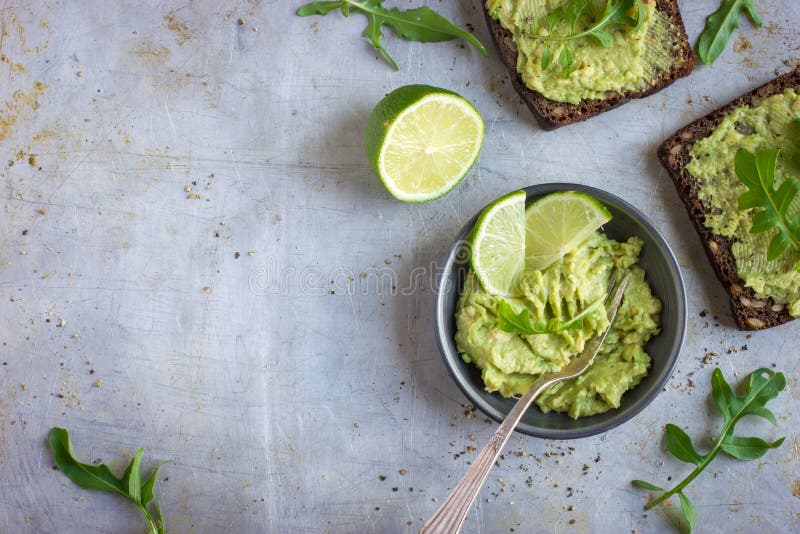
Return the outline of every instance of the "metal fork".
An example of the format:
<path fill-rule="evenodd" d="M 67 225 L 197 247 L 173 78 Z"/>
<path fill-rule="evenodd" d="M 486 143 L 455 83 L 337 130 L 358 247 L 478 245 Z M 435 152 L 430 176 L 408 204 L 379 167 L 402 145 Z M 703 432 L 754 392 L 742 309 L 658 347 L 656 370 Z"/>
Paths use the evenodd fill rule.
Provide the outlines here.
<path fill-rule="evenodd" d="M 516 426 L 535 399 L 547 388 L 559 382 L 578 376 L 588 368 L 602 345 L 614 320 L 622 300 L 624 291 L 631 277 L 630 271 L 620 279 L 616 269 L 612 275 L 606 304 L 609 326 L 600 334 L 590 340 L 582 353 L 557 372 L 542 374 L 516 403 L 482 451 L 469 468 L 463 478 L 436 512 L 419 531 L 420 534 L 448 534 L 460 532 L 472 505 L 491 469 Z"/>

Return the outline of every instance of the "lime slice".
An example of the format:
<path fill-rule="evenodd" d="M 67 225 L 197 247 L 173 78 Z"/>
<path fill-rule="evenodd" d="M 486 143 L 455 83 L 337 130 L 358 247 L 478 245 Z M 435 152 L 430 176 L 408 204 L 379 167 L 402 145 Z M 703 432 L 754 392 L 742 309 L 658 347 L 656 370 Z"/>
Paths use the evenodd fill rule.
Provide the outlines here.
<path fill-rule="evenodd" d="M 526 224 L 526 268 L 542 270 L 576 248 L 612 217 L 609 211 L 595 199 L 582 193 L 569 191 L 551 194 L 539 199 L 528 207 L 525 214 Z"/>
<path fill-rule="evenodd" d="M 525 265 L 525 207 L 526 195 L 525 191 L 516 191 L 497 200 L 484 209 L 477 221 L 472 234 L 471 267 L 484 289 L 491 294 L 511 296 L 517 293 L 516 289 L 518 278 Z"/>
<path fill-rule="evenodd" d="M 463 179 L 473 165 L 481 149 L 484 133 L 484 123 L 476 109 L 461 96 L 446 90 L 425 85 L 408 85 L 397 89 L 381 100 L 374 109 L 368 122 L 365 141 L 367 156 L 370 164 L 389 192 L 397 199 L 408 202 L 422 202 L 436 199 L 448 192 Z"/>

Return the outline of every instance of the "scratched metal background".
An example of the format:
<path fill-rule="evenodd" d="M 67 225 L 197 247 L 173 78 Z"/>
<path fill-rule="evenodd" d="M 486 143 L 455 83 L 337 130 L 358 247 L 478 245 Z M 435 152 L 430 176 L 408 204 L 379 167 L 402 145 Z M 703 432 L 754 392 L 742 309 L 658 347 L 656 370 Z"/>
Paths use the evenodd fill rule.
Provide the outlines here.
<path fill-rule="evenodd" d="M 706 443 L 719 421 L 707 397 L 711 369 L 719 365 L 729 377 L 773 364 L 788 374 L 790 387 L 774 405 L 781 428 L 754 421 L 747 430 L 768 437 L 788 436 L 784 446 L 749 464 L 722 458 L 688 490 L 700 510 L 700 532 L 771 532 L 800 530 L 800 441 L 796 416 L 799 332 L 796 324 L 749 336 L 734 330 L 723 295 L 671 184 L 653 155 L 658 142 L 686 123 L 788 68 L 799 57 L 800 11 L 792 0 L 758 1 L 766 27 L 756 31 L 748 22 L 715 68 L 702 68 L 665 91 L 579 125 L 548 133 L 538 129 L 514 93 L 493 49 L 489 60 L 457 42 L 423 45 L 385 38 L 402 69 L 394 73 L 360 37 L 363 17 L 298 18 L 293 14 L 298 2 L 266 0 L 259 2 L 27 2 L 4 0 L 0 3 L 0 173 L 3 199 L 0 220 L 0 532 L 143 532 L 141 517 L 129 504 L 113 496 L 80 490 L 54 469 L 44 440 L 51 426 L 68 427 L 80 458 L 107 461 L 118 470 L 139 445 L 146 449 L 145 467 L 169 458 L 157 488 L 170 532 L 414 532 L 441 502 L 494 425 L 471 413 L 440 361 L 434 340 L 430 269 L 462 224 L 489 200 L 518 187 L 548 181 L 575 181 L 605 188 L 644 209 L 668 236 L 687 278 L 691 319 L 685 351 L 664 393 L 635 420 L 604 435 L 572 442 L 552 442 L 516 435 L 469 518 L 468 532 L 661 532 L 678 524 L 674 506 L 643 513 L 646 494 L 630 487 L 629 479 L 673 480 L 688 468 L 663 454 L 662 426 L 673 420 Z M 486 143 L 473 173 L 453 192 L 437 202 L 416 206 L 398 203 L 386 193 L 365 164 L 361 138 L 370 109 L 388 91 L 406 83 L 427 83 L 455 90 L 474 102 L 487 122 Z M 434 6 L 490 44 L 478 2 L 433 2 Z M 717 0 L 680 1 L 692 40 Z"/>

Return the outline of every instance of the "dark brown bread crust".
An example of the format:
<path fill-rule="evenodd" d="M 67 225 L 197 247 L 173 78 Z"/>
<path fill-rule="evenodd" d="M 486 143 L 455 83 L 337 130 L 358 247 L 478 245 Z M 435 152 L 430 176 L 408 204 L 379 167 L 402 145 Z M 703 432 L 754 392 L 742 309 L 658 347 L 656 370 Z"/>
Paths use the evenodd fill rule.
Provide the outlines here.
<path fill-rule="evenodd" d="M 541 128 L 550 130 L 586 119 L 619 106 L 634 98 L 642 98 L 659 91 L 679 78 L 684 77 L 691 73 L 695 63 L 695 58 L 693 50 L 689 43 L 676 0 L 656 0 L 657 9 L 666 14 L 680 30 L 680 34 L 674 37 L 680 40 L 679 44 L 683 54 L 673 62 L 668 70 L 663 71 L 652 86 L 642 91 L 610 92 L 602 99 L 585 99 L 577 104 L 562 103 L 547 99 L 539 93 L 528 88 L 516 71 L 517 57 L 517 50 L 511 33 L 490 16 L 484 5 L 484 13 L 488 27 L 501 57 L 509 72 L 513 86 L 535 117 Z"/>
<path fill-rule="evenodd" d="M 731 306 L 736 323 L 741 330 L 758 330 L 783 324 L 793 319 L 782 305 L 777 305 L 770 299 L 757 299 L 752 289 L 746 287 L 737 273 L 735 262 L 731 249 L 732 241 L 727 238 L 715 235 L 704 224 L 706 211 L 698 197 L 697 182 L 686 169 L 686 165 L 691 161 L 690 152 L 695 142 L 710 135 L 726 116 L 736 108 L 753 105 L 764 98 L 781 92 L 787 88 L 800 86 L 800 66 L 793 71 L 781 76 L 695 121 L 668 138 L 658 149 L 658 157 L 672 179 L 704 246 L 707 255 L 718 278 L 722 283 L 731 298 Z"/>

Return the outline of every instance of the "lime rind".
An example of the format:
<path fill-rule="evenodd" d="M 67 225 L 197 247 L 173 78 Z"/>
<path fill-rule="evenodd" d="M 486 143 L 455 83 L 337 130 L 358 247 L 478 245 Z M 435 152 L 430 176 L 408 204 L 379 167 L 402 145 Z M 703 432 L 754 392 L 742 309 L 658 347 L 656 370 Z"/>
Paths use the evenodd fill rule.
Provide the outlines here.
<path fill-rule="evenodd" d="M 516 296 L 519 276 L 525 266 L 525 207 L 526 195 L 525 191 L 516 191 L 497 200 L 485 208 L 479 217 L 472 233 L 470 262 L 472 270 L 485 290 L 491 294 L 506 296 Z"/>
<path fill-rule="evenodd" d="M 578 247 L 613 216 L 600 202 L 588 195 L 573 191 L 551 193 L 531 204 L 525 211 L 526 229 L 526 240 L 525 267 L 531 269 L 542 270 Z"/>

